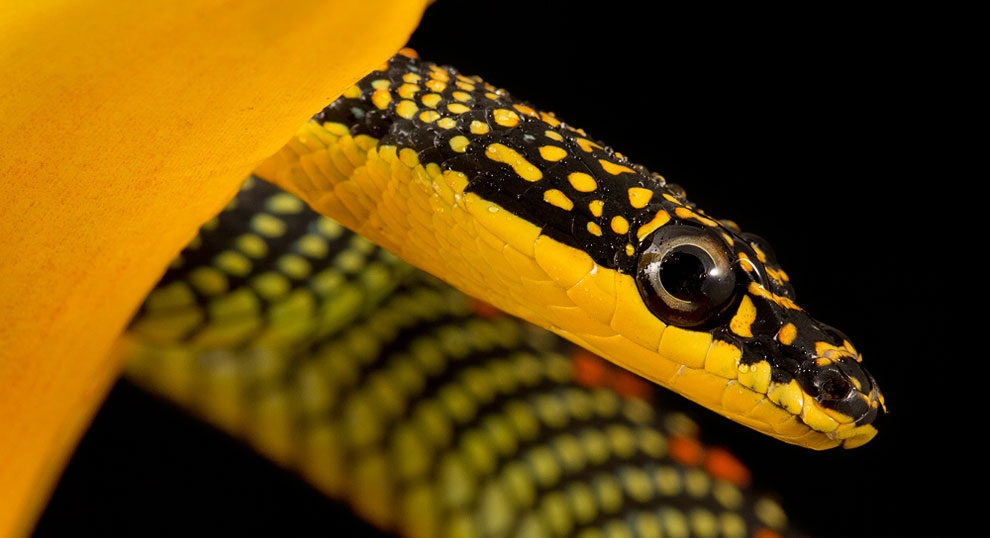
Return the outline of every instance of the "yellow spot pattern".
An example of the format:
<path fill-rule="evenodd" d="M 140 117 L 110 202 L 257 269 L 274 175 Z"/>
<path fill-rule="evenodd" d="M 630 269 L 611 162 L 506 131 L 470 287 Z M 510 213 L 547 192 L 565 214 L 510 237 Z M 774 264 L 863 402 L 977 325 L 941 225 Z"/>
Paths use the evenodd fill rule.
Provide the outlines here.
<path fill-rule="evenodd" d="M 423 96 L 421 99 L 422 104 L 430 108 L 436 108 L 436 107 L 442 99 L 442 95 L 435 93 L 431 93 Z"/>
<path fill-rule="evenodd" d="M 406 119 L 412 119 L 418 110 L 418 106 L 412 101 L 408 100 L 401 100 L 396 106 L 395 111 L 397 115 Z"/>
<path fill-rule="evenodd" d="M 562 122 L 555 117 L 553 113 L 540 112 L 540 118 L 546 123 L 554 127 L 559 126 Z"/>
<path fill-rule="evenodd" d="M 244 234 L 235 239 L 235 246 L 249 256 L 255 258 L 260 258 L 266 255 L 268 251 L 267 243 L 257 235 L 251 234 Z"/>
<path fill-rule="evenodd" d="M 295 214 L 301 212 L 305 205 L 296 197 L 285 193 L 281 193 L 266 200 L 265 207 L 269 210 L 273 212 L 285 214 Z"/>
<path fill-rule="evenodd" d="M 594 148 L 601 149 L 603 148 L 600 145 L 584 138 L 576 138 L 576 143 L 586 152 L 591 152 Z"/>
<path fill-rule="evenodd" d="M 683 219 L 687 219 L 692 218 L 697 220 L 708 226 L 715 227 L 719 224 L 711 219 L 701 216 L 685 207 L 677 207 L 674 214 Z"/>
<path fill-rule="evenodd" d="M 390 93 L 385 89 L 378 89 L 373 93 L 371 98 L 372 102 L 377 108 L 381 109 L 385 109 L 392 100 Z"/>
<path fill-rule="evenodd" d="M 599 162 L 603 169 L 610 174 L 617 175 L 623 173 L 635 173 L 635 171 L 630 168 L 626 166 L 613 163 L 609 161 L 600 159 Z"/>
<path fill-rule="evenodd" d="M 251 219 L 251 226 L 253 230 L 262 235 L 268 237 L 273 238 L 282 236 L 286 230 L 286 226 L 284 222 L 275 217 L 263 213 L 257 214 Z"/>
<path fill-rule="evenodd" d="M 342 94 L 343 97 L 350 98 L 359 98 L 361 95 L 361 90 L 357 85 L 352 85 L 345 90 Z"/>
<path fill-rule="evenodd" d="M 545 161 L 556 162 L 564 158 L 567 154 L 566 150 L 557 146 L 548 145 L 539 147 L 540 155 Z"/>
<path fill-rule="evenodd" d="M 641 226 L 637 231 L 637 236 L 638 240 L 642 241 L 644 237 L 645 237 L 670 221 L 670 215 L 665 211 L 659 211 L 649 222 Z"/>
<path fill-rule="evenodd" d="M 444 69 L 438 66 L 432 65 L 430 67 L 431 71 L 430 76 L 434 79 L 444 82 L 446 82 L 450 80 L 448 72 Z"/>
<path fill-rule="evenodd" d="M 594 200 L 589 203 L 589 209 L 593 215 L 593 216 L 597 217 L 601 217 L 603 213 L 603 209 L 604 203 L 602 200 Z"/>
<path fill-rule="evenodd" d="M 479 135 L 487 134 L 490 130 L 487 124 L 477 120 L 473 120 L 469 125 L 469 129 L 472 134 Z"/>
<path fill-rule="evenodd" d="M 532 182 L 539 181 L 543 177 L 541 171 L 536 167 L 530 163 L 520 154 L 511 148 L 499 143 L 495 143 L 488 146 L 485 153 L 486 157 L 496 162 L 505 163 L 512 167 L 516 174 L 528 181 Z"/>
<path fill-rule="evenodd" d="M 205 295 L 212 296 L 218 295 L 227 292 L 228 288 L 228 281 L 224 274 L 218 270 L 207 266 L 202 266 L 192 271 L 189 276 L 189 280 L 196 289 Z"/>
<path fill-rule="evenodd" d="M 748 295 L 744 295 L 736 313 L 730 321 L 730 330 L 736 335 L 749 338 L 753 336 L 751 329 L 752 324 L 756 318 L 756 308 L 752 301 Z"/>
<path fill-rule="evenodd" d="M 517 125 L 519 121 L 519 116 L 513 111 L 505 109 L 496 109 L 493 113 L 494 121 L 499 125 L 505 127 L 513 127 Z"/>
<path fill-rule="evenodd" d="M 573 201 L 565 195 L 562 191 L 555 189 L 550 189 L 544 192 L 544 201 L 563 209 L 570 211 L 574 206 Z"/>
<path fill-rule="evenodd" d="M 414 95 L 420 89 L 418 85 L 406 83 L 400 86 L 397 90 L 397 94 L 404 99 L 413 99 Z"/>
<path fill-rule="evenodd" d="M 779 330 L 776 339 L 781 343 L 785 345 L 791 345 L 796 337 L 797 333 L 796 326 L 792 323 L 788 323 Z"/>
<path fill-rule="evenodd" d="M 572 187 L 576 190 L 582 192 L 594 192 L 597 188 L 597 182 L 591 175 L 581 172 L 573 172 L 568 175 L 568 179 Z"/>
<path fill-rule="evenodd" d="M 638 187 L 633 187 L 628 190 L 628 193 L 630 204 L 633 208 L 640 209 L 646 207 L 650 201 L 653 195 L 653 191 Z"/>
<path fill-rule="evenodd" d="M 523 114 L 532 117 L 537 118 L 540 116 L 532 108 L 525 105 L 516 104 L 512 106 L 518 111 Z"/>
<path fill-rule="evenodd" d="M 235 251 L 228 250 L 218 254 L 214 261 L 215 265 L 227 273 L 234 276 L 244 276 L 251 272 L 252 266 L 251 262 L 243 255 Z"/>
<path fill-rule="evenodd" d="M 747 290 L 751 294 L 771 301 L 784 308 L 796 310 L 802 310 L 791 299 L 781 296 L 775 294 L 766 289 L 755 282 L 751 282 Z"/>
<path fill-rule="evenodd" d="M 753 249 L 756 254 L 759 261 L 763 263 L 767 263 L 767 258 L 765 254 L 759 247 L 756 243 L 750 243 L 750 247 Z"/>
<path fill-rule="evenodd" d="M 452 150 L 459 153 L 464 153 L 470 141 L 465 136 L 461 135 L 457 135 L 450 140 L 449 144 Z"/>
<path fill-rule="evenodd" d="M 620 216 L 615 216 L 611 221 L 611 229 L 617 234 L 624 234 L 628 232 L 629 228 L 629 223 L 624 217 Z"/>

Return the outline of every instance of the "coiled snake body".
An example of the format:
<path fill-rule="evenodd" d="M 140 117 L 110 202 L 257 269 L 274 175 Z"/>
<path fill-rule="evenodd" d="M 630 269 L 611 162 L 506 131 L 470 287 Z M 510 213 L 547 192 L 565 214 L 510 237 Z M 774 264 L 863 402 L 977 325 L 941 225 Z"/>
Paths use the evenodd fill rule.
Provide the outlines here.
<path fill-rule="evenodd" d="M 794 301 L 794 290 L 764 240 L 710 217 L 685 199 L 684 192 L 574 128 L 477 78 L 419 60 L 404 50 L 329 105 L 259 169 L 224 213 L 206 225 L 151 294 L 127 334 L 131 376 L 249 441 L 276 461 L 295 468 L 326 493 L 349 500 L 369 521 L 409 536 L 768 536 L 787 531 L 786 517 L 774 502 L 748 490 L 748 471 L 725 451 L 700 446 L 690 419 L 646 406 L 642 381 L 593 359 L 587 349 L 748 426 L 789 442 L 816 448 L 862 445 L 876 433 L 871 423 L 884 401 L 848 338 L 808 316 Z M 577 343 L 578 349 L 507 318 L 418 272 L 341 224 L 472 295 Z M 259 178 L 274 182 L 310 202 L 324 217 Z"/>

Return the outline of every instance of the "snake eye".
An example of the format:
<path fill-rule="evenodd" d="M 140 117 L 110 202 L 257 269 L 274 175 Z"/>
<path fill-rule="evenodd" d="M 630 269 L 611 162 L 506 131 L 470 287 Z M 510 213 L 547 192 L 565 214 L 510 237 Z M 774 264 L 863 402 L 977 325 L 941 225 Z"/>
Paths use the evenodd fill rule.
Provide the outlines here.
<path fill-rule="evenodd" d="M 733 254 L 721 238 L 705 229 L 688 225 L 668 225 L 654 233 L 647 248 L 640 255 L 637 271 L 637 281 L 640 292 L 650 310 L 662 320 L 668 323 L 684 327 L 694 327 L 704 324 L 726 310 L 736 296 L 736 279 L 732 266 Z"/>

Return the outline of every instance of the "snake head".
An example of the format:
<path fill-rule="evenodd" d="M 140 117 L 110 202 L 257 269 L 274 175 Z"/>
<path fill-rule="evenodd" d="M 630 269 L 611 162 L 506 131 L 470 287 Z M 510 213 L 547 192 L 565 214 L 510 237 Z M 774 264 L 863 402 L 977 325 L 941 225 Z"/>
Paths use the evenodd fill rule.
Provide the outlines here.
<path fill-rule="evenodd" d="M 710 370 L 736 367 L 736 381 L 777 407 L 767 407 L 764 401 L 749 400 L 754 404 L 751 410 L 721 411 L 739 422 L 770 423 L 778 438 L 822 448 L 838 444 L 850 448 L 866 443 L 877 433 L 872 423 L 885 403 L 873 377 L 862 367 L 862 356 L 843 333 L 815 319 L 795 303 L 795 291 L 786 272 L 778 264 L 771 246 L 759 236 L 742 232 L 734 222 L 713 220 L 684 198 L 683 189 L 664 184 L 663 223 L 643 239 L 636 268 L 638 288 L 648 308 L 665 323 L 691 331 L 711 333 L 713 351 L 721 349 L 705 367 Z M 789 434 L 802 432 L 798 423 L 810 429 L 797 440 Z"/>
<path fill-rule="evenodd" d="M 884 403 L 849 341 L 813 319 L 794 303 L 794 290 L 766 242 L 705 214 L 677 187 L 577 128 L 481 79 L 401 53 L 354 86 L 314 117 L 283 150 L 255 172 L 315 201 L 314 207 L 423 269 L 502 310 L 550 330 L 596 354 L 745 425 L 788 442 L 814 448 L 861 445 L 877 432 L 869 423 Z"/>

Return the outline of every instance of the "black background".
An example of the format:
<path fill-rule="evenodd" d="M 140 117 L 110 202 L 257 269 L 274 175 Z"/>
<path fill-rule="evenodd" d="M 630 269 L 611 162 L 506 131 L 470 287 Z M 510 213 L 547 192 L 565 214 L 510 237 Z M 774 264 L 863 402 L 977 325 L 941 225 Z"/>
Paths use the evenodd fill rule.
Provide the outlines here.
<path fill-rule="evenodd" d="M 878 438 L 860 449 L 815 452 L 782 444 L 696 408 L 708 442 L 728 446 L 752 468 L 760 486 L 779 492 L 793 521 L 818 536 L 986 535 L 983 510 L 988 493 L 982 404 L 986 337 L 962 323 L 975 315 L 957 306 L 968 303 L 982 308 L 983 265 L 974 256 L 982 250 L 971 214 L 961 208 L 971 176 L 951 169 L 954 161 L 937 150 L 953 132 L 946 124 L 958 95 L 935 17 L 901 11 L 819 8 L 726 11 L 706 6 L 694 13 L 615 1 L 584 10 L 571 3 L 511 2 L 445 2 L 429 8 L 411 43 L 423 57 L 477 75 L 557 115 L 686 188 L 689 197 L 713 216 L 732 219 L 770 241 L 795 284 L 799 305 L 850 335 L 884 392 L 891 412 L 880 420 Z M 70 533 L 376 536 L 375 531 L 352 517 L 345 506 L 325 500 L 293 475 L 279 470 L 234 441 L 123 382 L 117 385 L 74 458 L 36 532 L 39 537 Z"/>

